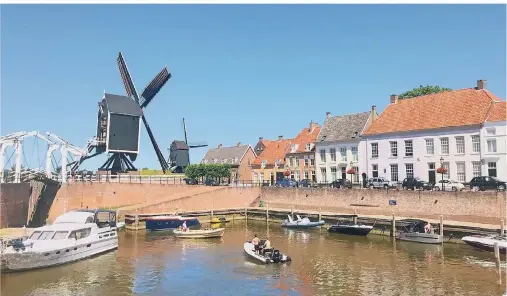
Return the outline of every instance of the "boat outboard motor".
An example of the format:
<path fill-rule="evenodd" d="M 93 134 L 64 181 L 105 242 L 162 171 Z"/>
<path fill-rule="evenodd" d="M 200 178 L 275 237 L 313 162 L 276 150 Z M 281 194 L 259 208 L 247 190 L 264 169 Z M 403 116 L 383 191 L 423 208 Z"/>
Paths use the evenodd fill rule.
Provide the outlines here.
<path fill-rule="evenodd" d="M 281 260 L 281 255 L 279 251 L 280 250 L 273 250 L 271 257 L 272 261 L 275 263 L 279 263 Z"/>

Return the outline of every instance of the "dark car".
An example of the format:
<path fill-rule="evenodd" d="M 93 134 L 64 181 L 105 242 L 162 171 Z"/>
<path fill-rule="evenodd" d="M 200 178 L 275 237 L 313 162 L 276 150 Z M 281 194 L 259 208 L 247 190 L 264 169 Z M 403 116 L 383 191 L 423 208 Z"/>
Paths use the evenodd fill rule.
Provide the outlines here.
<path fill-rule="evenodd" d="M 206 179 L 205 184 L 207 186 L 219 186 L 218 182 L 214 181 L 216 180 L 210 179 Z"/>
<path fill-rule="evenodd" d="M 351 189 L 352 188 L 352 184 L 350 180 L 346 179 L 338 179 L 334 181 L 330 184 L 330 187 L 335 188 L 347 188 Z"/>
<path fill-rule="evenodd" d="M 430 183 L 422 180 L 418 178 L 405 178 L 402 183 L 402 188 L 405 190 L 432 190 L 434 186 Z"/>
<path fill-rule="evenodd" d="M 193 180 L 189 178 L 185 178 L 184 180 L 187 185 L 197 185 L 198 183 L 198 181 L 194 179 L 195 180 Z"/>
<path fill-rule="evenodd" d="M 315 181 L 308 179 L 304 179 L 300 181 L 298 185 L 299 185 L 299 187 L 313 188 L 318 187 L 318 185 Z"/>
<path fill-rule="evenodd" d="M 293 181 L 295 180 L 287 179 L 280 179 L 279 181 L 278 179 L 275 185 L 277 187 L 297 187 L 297 182 Z"/>
<path fill-rule="evenodd" d="M 502 181 L 495 177 L 482 176 L 480 177 L 475 177 L 471 180 L 469 184 L 471 189 L 475 191 L 480 190 L 482 191 L 490 189 L 502 191 L 505 191 L 506 187 L 506 182 Z"/>

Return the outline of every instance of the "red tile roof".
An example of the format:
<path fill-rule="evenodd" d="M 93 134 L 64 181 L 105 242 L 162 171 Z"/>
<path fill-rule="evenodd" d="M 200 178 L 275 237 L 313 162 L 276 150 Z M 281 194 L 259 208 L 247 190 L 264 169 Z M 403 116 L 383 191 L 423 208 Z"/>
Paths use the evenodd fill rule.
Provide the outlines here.
<path fill-rule="evenodd" d="M 306 145 L 309 143 L 315 143 L 316 140 L 319 134 L 321 127 L 317 125 L 311 130 L 308 127 L 301 130 L 301 131 L 294 139 L 291 144 L 292 145 L 297 144 L 298 146 L 297 150 L 292 153 L 306 152 Z"/>
<path fill-rule="evenodd" d="M 479 90 L 473 88 L 444 92 L 408 99 L 401 99 L 396 103 L 389 105 L 379 117 L 364 134 L 369 135 L 398 132 L 404 132 L 431 129 L 472 125 L 483 123 L 487 117 L 492 103 L 501 100 L 497 97 L 485 89 Z"/>
<path fill-rule="evenodd" d="M 495 102 L 493 106 L 490 114 L 487 120 L 488 122 L 505 121 L 507 120 L 507 108 L 506 101 L 503 101 L 499 102 Z"/>
<path fill-rule="evenodd" d="M 255 165 L 261 165 L 263 160 L 266 160 L 266 163 L 272 165 L 278 160 L 280 160 L 280 164 L 283 164 L 285 155 L 289 148 L 293 139 L 285 139 L 281 140 L 274 140 L 267 143 L 266 147 L 260 156 L 255 159 L 252 164 Z"/>

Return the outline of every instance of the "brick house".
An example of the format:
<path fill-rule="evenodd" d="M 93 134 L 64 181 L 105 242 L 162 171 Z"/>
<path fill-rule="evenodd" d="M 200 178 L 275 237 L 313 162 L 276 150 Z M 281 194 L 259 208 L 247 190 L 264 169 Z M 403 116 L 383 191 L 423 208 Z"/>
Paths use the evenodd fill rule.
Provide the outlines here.
<path fill-rule="evenodd" d="M 475 176 L 497 175 L 502 179 L 506 179 L 506 150 L 505 103 L 486 89 L 484 80 L 479 80 L 476 87 L 438 93 L 407 99 L 398 99 L 398 95 L 391 95 L 389 104 L 379 117 L 364 133 L 362 139 L 366 156 L 361 159 L 361 165 L 367 169 L 368 177 L 386 177 L 392 181 L 401 182 L 408 177 L 418 177 L 423 180 L 436 183 L 442 178 L 455 180 L 459 182 L 468 182 Z M 447 173 L 442 176 L 435 171 L 441 166 L 447 168 Z"/>
<path fill-rule="evenodd" d="M 264 147 L 261 154 L 256 158 L 252 164 L 252 173 L 253 182 L 260 183 L 268 182 L 271 184 L 275 184 L 276 180 L 282 179 L 284 177 L 285 167 L 285 155 L 289 150 L 293 139 L 283 139 L 283 136 L 279 136 L 278 140 L 268 141 L 262 143 Z"/>
<path fill-rule="evenodd" d="M 320 126 L 316 123 L 310 121 L 309 127 L 303 129 L 294 139 L 291 144 L 290 148 L 285 157 L 285 167 L 290 170 L 290 178 L 299 181 L 305 179 L 310 179 L 316 181 L 315 166 L 315 142 L 320 131 Z"/>
<path fill-rule="evenodd" d="M 228 147 L 224 147 L 220 143 L 217 148 L 213 148 L 209 149 L 201 161 L 201 163 L 214 163 L 231 164 L 231 182 L 252 182 L 251 166 L 257 156 L 250 145 L 242 145 L 239 141 L 236 146 Z"/>

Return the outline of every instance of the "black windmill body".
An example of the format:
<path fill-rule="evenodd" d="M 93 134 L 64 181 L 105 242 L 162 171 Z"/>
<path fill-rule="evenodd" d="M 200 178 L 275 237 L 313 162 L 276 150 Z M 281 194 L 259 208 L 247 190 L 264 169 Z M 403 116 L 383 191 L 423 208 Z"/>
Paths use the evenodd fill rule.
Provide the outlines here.
<path fill-rule="evenodd" d="M 137 170 L 132 163 L 136 159 L 139 152 L 140 140 L 141 120 L 145 126 L 162 169 L 165 174 L 168 171 L 169 167 L 155 139 L 152 131 L 143 113 L 143 109 L 146 108 L 160 90 L 171 77 L 166 67 L 164 67 L 142 92 L 141 96 L 138 95 L 131 77 L 121 52 L 120 52 L 117 59 L 119 70 L 128 96 L 124 96 L 109 94 L 104 94 L 104 98 L 99 103 L 97 130 L 95 141 L 90 141 L 88 147 L 88 155 L 82 157 L 77 161 L 68 165 L 72 165 L 72 171 L 76 171 L 81 163 L 85 160 L 105 152 L 109 154 L 107 161 L 98 170 L 109 171 L 113 174 Z M 90 154 L 93 149 L 95 149 L 95 153 Z"/>
<path fill-rule="evenodd" d="M 178 140 L 174 140 L 171 144 L 169 151 L 169 162 L 171 167 L 171 171 L 175 173 L 184 173 L 185 168 L 190 164 L 190 157 L 189 155 L 190 149 L 195 148 L 206 147 L 209 145 L 204 142 L 192 143 L 188 143 L 188 140 L 185 120 L 183 117 L 183 126 L 185 141 Z"/>

